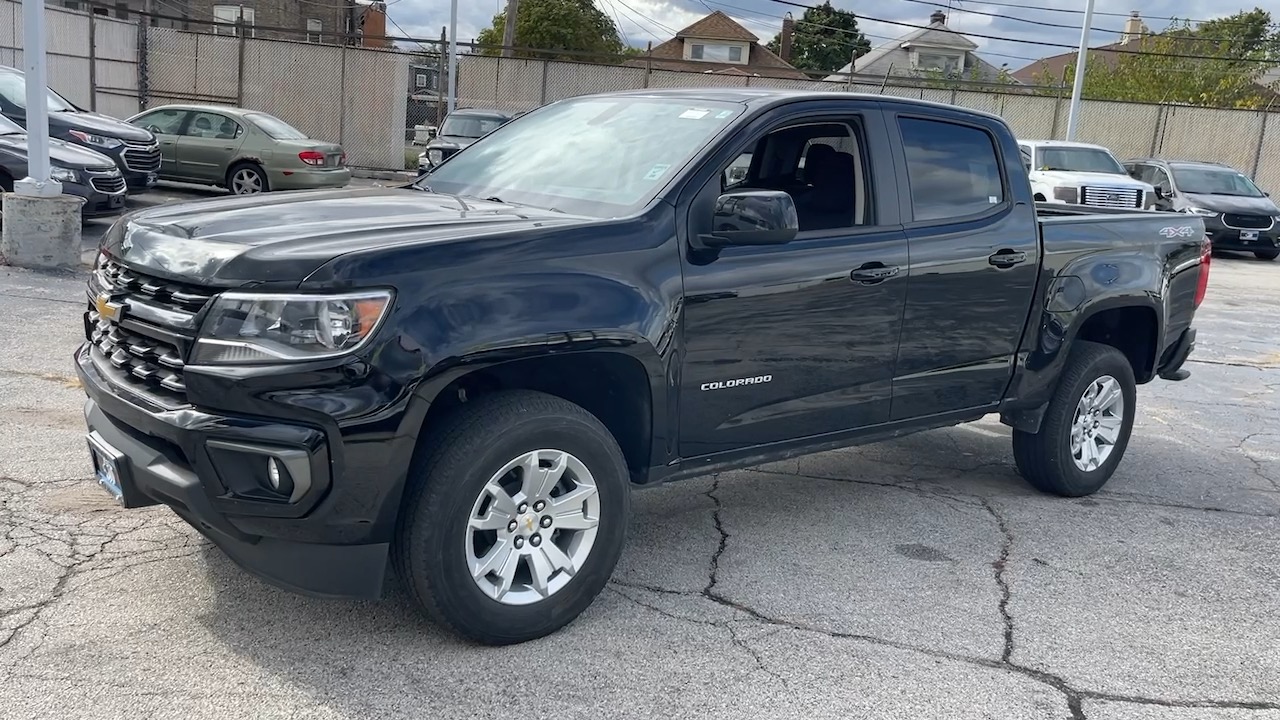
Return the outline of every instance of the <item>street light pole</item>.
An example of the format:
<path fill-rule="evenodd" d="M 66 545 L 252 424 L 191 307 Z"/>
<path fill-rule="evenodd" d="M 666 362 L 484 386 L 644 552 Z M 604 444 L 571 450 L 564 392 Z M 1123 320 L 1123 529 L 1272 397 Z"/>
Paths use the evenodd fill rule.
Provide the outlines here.
<path fill-rule="evenodd" d="M 1066 133 L 1066 140 L 1071 142 L 1075 139 L 1078 122 L 1087 61 L 1088 45 L 1095 4 L 1095 0 L 1086 0 L 1086 4 L 1076 65 Z"/>
<path fill-rule="evenodd" d="M 457 94 L 456 82 L 457 78 L 457 62 L 458 44 L 457 35 L 458 13 L 458 0 L 451 0 L 450 28 L 449 33 L 450 37 L 448 95 L 448 113 L 453 113 L 456 108 Z"/>
<path fill-rule="evenodd" d="M 47 85 L 44 16 L 44 0 L 23 0 L 24 32 L 24 61 L 26 110 L 25 121 L 28 138 L 28 176 L 14 183 L 15 194 L 33 197 L 53 197 L 61 194 L 61 184 L 51 179 L 50 172 Z"/>

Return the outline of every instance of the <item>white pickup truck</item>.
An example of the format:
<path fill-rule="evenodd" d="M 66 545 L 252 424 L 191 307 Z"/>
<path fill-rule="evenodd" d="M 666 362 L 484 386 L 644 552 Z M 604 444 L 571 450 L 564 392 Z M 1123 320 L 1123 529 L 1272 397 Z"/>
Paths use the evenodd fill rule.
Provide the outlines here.
<path fill-rule="evenodd" d="M 1023 163 L 1028 171 L 1034 197 L 1039 202 L 1136 209 L 1148 209 L 1153 207 L 1156 200 L 1154 188 L 1148 184 L 1131 178 L 1121 164 L 1107 148 L 1091 144 L 1057 141 L 1019 140 Z"/>

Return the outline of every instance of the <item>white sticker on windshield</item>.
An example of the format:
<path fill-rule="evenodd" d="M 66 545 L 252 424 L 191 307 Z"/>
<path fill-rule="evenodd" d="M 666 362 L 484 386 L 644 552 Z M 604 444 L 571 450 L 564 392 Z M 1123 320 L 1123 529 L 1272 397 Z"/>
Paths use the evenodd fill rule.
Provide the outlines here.
<path fill-rule="evenodd" d="M 679 116 L 680 119 L 692 119 L 696 120 L 704 118 L 709 112 L 709 110 L 703 109 L 688 109 Z"/>
<path fill-rule="evenodd" d="M 651 181 L 660 179 L 671 166 L 668 164 L 658 164 L 653 166 L 649 172 L 646 175 L 644 179 Z"/>
<path fill-rule="evenodd" d="M 725 110 L 720 112 L 716 115 L 716 119 L 724 119 L 729 117 L 733 114 L 733 110 Z"/>
<path fill-rule="evenodd" d="M 989 196 L 989 204 L 998 204 L 999 200 L 997 196 Z"/>

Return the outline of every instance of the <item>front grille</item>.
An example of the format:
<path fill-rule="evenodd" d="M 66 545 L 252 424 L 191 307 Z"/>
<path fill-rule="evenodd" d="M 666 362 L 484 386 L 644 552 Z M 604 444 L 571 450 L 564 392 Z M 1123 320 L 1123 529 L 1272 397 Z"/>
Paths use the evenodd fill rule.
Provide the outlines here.
<path fill-rule="evenodd" d="M 1270 229 L 1274 223 L 1273 217 L 1265 216 L 1234 214 L 1228 213 L 1223 216 L 1224 225 L 1236 229 L 1263 230 Z"/>
<path fill-rule="evenodd" d="M 114 175 L 107 175 L 95 177 L 91 176 L 90 181 L 93 188 L 98 192 L 115 195 L 126 190 L 126 182 L 118 173 Z"/>
<path fill-rule="evenodd" d="M 1143 207 L 1144 193 L 1138 189 L 1133 189 L 1098 187 L 1084 187 L 1082 193 L 1082 204 L 1097 207 L 1132 208 L 1139 208 Z"/>
<path fill-rule="evenodd" d="M 90 286 L 86 332 L 95 366 L 116 385 L 160 407 L 174 408 L 186 405 L 186 385 L 183 377 L 184 363 L 198 328 L 198 313 L 212 297 L 210 292 L 137 273 L 112 260 L 94 271 Z M 97 302 L 100 297 L 105 297 L 120 314 L 115 320 L 104 318 L 99 312 Z"/>
<path fill-rule="evenodd" d="M 161 156 L 157 142 L 143 143 L 126 141 L 126 148 L 123 154 L 124 163 L 129 170 L 137 172 L 155 172 L 159 170 L 161 162 Z"/>

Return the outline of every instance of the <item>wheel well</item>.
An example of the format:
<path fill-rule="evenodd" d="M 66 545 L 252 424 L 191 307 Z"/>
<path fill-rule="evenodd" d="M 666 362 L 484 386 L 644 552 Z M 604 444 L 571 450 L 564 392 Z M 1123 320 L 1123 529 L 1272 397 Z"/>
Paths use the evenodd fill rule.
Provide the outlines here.
<path fill-rule="evenodd" d="M 633 482 L 645 481 L 649 469 L 652 427 L 652 406 L 649 380 L 642 363 L 628 356 L 610 352 L 582 352 L 555 356 L 514 361 L 472 372 L 454 381 L 440 392 L 432 403 L 424 420 L 424 428 L 431 428 L 442 416 L 455 411 L 482 394 L 521 389 L 543 392 L 579 405 L 600 420 L 616 439 L 626 460 Z"/>
<path fill-rule="evenodd" d="M 13 183 L 14 179 L 10 175 L 7 170 L 0 168 L 0 189 L 9 192 L 13 191 Z"/>
<path fill-rule="evenodd" d="M 1157 316 L 1152 308 L 1132 306 L 1103 310 L 1088 318 L 1077 333 L 1076 339 L 1109 345 L 1121 351 L 1129 361 L 1138 384 L 1152 380 L 1157 344 Z"/>

